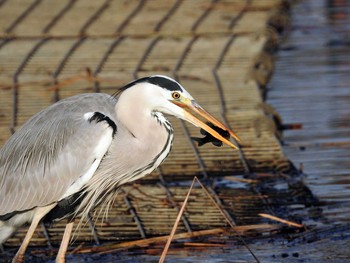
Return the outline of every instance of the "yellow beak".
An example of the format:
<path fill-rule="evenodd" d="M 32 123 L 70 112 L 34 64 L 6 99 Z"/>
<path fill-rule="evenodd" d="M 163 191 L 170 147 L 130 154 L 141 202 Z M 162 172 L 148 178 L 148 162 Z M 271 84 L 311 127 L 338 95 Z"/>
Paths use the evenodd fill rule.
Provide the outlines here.
<path fill-rule="evenodd" d="M 212 136 L 233 148 L 238 149 L 238 147 L 231 142 L 209 126 L 200 120 L 188 111 L 186 110 L 191 110 L 201 116 L 214 125 L 224 130 L 229 132 L 232 137 L 239 142 L 240 140 L 237 135 L 222 123 L 219 121 L 203 108 L 199 105 L 195 100 L 184 99 L 180 101 L 175 100 L 171 102 L 184 109 L 184 118 L 188 121 L 194 125 L 203 129 L 212 135 Z"/>

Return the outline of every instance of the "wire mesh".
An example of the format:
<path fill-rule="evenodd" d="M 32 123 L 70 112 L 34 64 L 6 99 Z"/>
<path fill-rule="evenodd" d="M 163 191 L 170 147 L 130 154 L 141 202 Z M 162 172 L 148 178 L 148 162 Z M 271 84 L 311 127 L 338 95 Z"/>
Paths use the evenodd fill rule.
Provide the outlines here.
<path fill-rule="evenodd" d="M 54 1 L 50 10 L 44 0 L 26 0 L 19 9 L 17 1 L 0 1 L 0 8 L 0 54 L 0 115 L 0 145 L 27 119 L 45 106 L 71 95 L 84 92 L 106 92 L 111 94 L 118 88 L 132 79 L 155 73 L 168 74 L 183 83 L 202 104 L 232 127 L 242 139 L 242 145 L 237 153 L 228 148 L 198 147 L 191 139 L 199 131 L 181 122 L 173 122 L 176 139 L 173 152 L 163 166 L 142 181 L 142 186 L 136 184 L 123 188 L 123 194 L 117 196 L 115 203 L 106 220 L 98 224 L 93 216 L 90 224 L 82 229 L 76 241 L 135 239 L 167 234 L 179 210 L 178 204 L 184 198 L 188 186 L 186 182 L 196 176 L 205 181 L 207 189 L 233 224 L 258 224 L 264 222 L 257 215 L 259 211 L 274 210 L 260 193 L 258 187 L 236 186 L 222 177 L 235 175 L 259 178 L 268 173 L 272 178 L 282 172 L 294 171 L 293 167 L 285 157 L 276 138 L 274 124 L 259 106 L 262 102 L 259 86 L 250 73 L 254 65 L 254 60 L 264 49 L 269 40 L 261 29 L 265 29 L 271 14 L 270 10 L 278 10 L 282 1 L 220 0 L 184 1 L 180 0 L 100 1 L 74 0 Z M 193 199 L 182 218 L 180 230 L 191 232 L 195 230 L 227 226 L 214 206 L 208 206 L 208 200 L 199 187 L 194 189 Z M 49 228 L 46 235 L 38 231 L 31 244 L 45 246 L 48 238 L 55 244 L 59 242 L 63 232 L 64 221 Z M 18 245 L 26 230 L 22 229 L 7 242 L 8 246 Z M 35 14 L 45 13 L 46 17 Z"/>

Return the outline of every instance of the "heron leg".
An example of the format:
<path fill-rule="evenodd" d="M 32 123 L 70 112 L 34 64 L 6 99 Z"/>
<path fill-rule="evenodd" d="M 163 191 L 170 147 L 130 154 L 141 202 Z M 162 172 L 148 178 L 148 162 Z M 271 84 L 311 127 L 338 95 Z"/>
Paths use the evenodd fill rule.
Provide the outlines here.
<path fill-rule="evenodd" d="M 73 226 L 74 222 L 72 221 L 66 225 L 64 233 L 60 247 L 58 253 L 56 257 L 56 263 L 64 263 L 65 261 L 65 257 L 69 243 L 71 234 L 73 229 Z"/>
<path fill-rule="evenodd" d="M 41 220 L 56 204 L 51 204 L 51 205 L 43 207 L 37 207 L 33 218 L 31 224 L 23 241 L 20 247 L 12 261 L 12 263 L 22 263 L 24 260 L 24 256 L 25 252 L 34 233 L 38 225 Z"/>

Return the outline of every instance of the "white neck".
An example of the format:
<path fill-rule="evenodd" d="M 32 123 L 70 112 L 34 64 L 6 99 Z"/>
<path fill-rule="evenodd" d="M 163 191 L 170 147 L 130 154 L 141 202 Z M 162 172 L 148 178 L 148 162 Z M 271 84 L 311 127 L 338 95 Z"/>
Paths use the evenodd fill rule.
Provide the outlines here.
<path fill-rule="evenodd" d="M 148 92 L 149 88 L 145 85 L 141 84 L 137 87 L 129 88 L 122 93 L 119 98 L 116 107 L 116 114 L 118 119 L 129 131 L 134 137 L 142 141 L 143 141 L 152 137 L 157 136 L 157 134 L 164 134 L 165 128 L 159 124 L 159 123 L 152 112 L 154 111 L 155 104 L 152 100 L 155 96 L 149 95 L 153 92 Z M 151 86 L 152 91 L 154 92 L 154 88 Z"/>

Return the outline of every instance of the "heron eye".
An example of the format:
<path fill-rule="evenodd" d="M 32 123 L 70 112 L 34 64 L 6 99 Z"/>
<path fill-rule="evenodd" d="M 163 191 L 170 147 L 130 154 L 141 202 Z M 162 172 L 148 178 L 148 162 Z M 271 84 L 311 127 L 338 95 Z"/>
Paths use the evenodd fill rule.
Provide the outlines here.
<path fill-rule="evenodd" d="M 172 96 L 174 99 L 179 99 L 181 97 L 180 93 L 176 92 L 174 92 L 173 91 Z"/>

